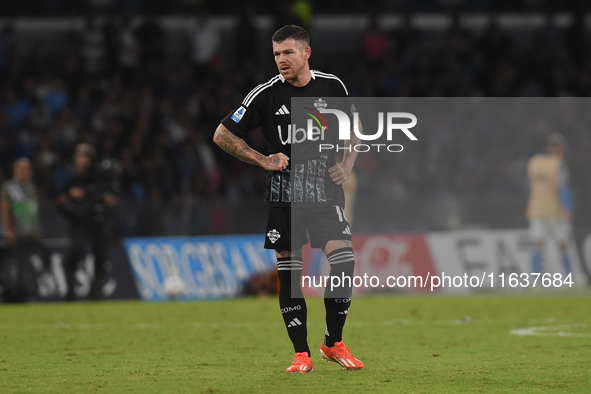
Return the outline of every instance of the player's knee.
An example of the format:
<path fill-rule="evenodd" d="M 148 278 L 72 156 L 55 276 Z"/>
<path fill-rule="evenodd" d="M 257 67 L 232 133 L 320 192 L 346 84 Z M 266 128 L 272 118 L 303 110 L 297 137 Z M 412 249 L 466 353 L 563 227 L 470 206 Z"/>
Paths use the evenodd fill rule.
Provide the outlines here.
<path fill-rule="evenodd" d="M 275 250 L 276 256 L 278 258 L 289 258 L 287 257 L 294 258 L 300 258 L 301 260 L 302 255 L 301 250 L 294 251 L 286 250 Z"/>
<path fill-rule="evenodd" d="M 287 250 L 275 250 L 276 256 L 278 258 L 282 258 L 291 257 L 291 251 Z"/>
<path fill-rule="evenodd" d="M 330 240 L 332 241 L 328 241 L 324 248 L 323 248 L 325 255 L 329 256 L 328 255 L 335 251 L 347 248 L 352 249 L 352 241 L 348 240 Z"/>

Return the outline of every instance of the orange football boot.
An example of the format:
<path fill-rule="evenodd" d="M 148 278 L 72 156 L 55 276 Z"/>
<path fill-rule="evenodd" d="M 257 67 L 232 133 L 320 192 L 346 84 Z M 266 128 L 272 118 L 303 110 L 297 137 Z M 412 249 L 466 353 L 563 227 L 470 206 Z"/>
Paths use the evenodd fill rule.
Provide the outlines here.
<path fill-rule="evenodd" d="M 334 346 L 329 348 L 322 342 L 319 353 L 320 353 L 321 358 L 325 360 L 339 363 L 342 366 L 347 369 L 354 370 L 359 370 L 364 367 L 363 363 L 352 355 L 349 348 L 341 340 L 340 342 L 336 342 Z"/>
<path fill-rule="evenodd" d="M 295 353 L 293 364 L 285 372 L 292 373 L 305 373 L 313 371 L 313 366 L 312 361 L 307 352 Z"/>

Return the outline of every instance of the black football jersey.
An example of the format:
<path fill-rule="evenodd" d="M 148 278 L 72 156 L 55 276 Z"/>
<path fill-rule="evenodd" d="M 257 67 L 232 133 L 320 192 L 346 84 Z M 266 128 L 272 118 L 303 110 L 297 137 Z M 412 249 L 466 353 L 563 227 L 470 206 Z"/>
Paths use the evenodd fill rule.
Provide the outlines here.
<path fill-rule="evenodd" d="M 344 206 L 344 194 L 341 186 L 333 183 L 327 170 L 336 164 L 334 149 L 322 154 L 314 143 L 309 150 L 302 145 L 292 148 L 295 126 L 292 122 L 291 98 L 295 97 L 328 98 L 348 98 L 347 89 L 341 80 L 333 75 L 311 70 L 312 78 L 305 87 L 294 87 L 279 74 L 268 81 L 255 87 L 244 99 L 241 105 L 222 120 L 222 124 L 235 135 L 242 138 L 251 130 L 260 126 L 268 147 L 268 154 L 283 153 L 290 157 L 289 167 L 281 172 L 268 172 L 265 193 L 265 202 L 271 206 L 291 206 L 295 204 L 302 207 L 326 204 Z M 338 144 L 338 137 L 336 133 L 330 133 L 331 140 L 322 141 L 327 143 Z"/>

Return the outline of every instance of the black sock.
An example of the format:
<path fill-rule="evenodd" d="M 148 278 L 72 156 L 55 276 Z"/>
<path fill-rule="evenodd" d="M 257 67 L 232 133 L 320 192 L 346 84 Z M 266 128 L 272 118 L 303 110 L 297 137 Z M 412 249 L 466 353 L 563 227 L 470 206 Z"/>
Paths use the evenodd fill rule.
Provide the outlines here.
<path fill-rule="evenodd" d="M 326 312 L 326 329 L 324 342 L 327 347 L 332 347 L 337 342 L 342 341 L 342 332 L 351 303 L 352 285 L 355 262 L 352 248 L 346 247 L 334 251 L 328 254 L 327 258 L 331 267 L 330 276 L 337 276 L 340 280 L 340 286 L 331 288 L 331 281 L 329 280 L 325 289 L 324 300 Z"/>
<path fill-rule="evenodd" d="M 303 262 L 301 257 L 277 258 L 279 284 L 280 282 L 279 295 L 279 300 L 282 316 L 286 325 L 289 337 L 293 344 L 296 353 L 305 352 L 310 356 L 310 351 L 307 340 L 307 308 L 300 284 L 300 280 L 303 267 Z"/>

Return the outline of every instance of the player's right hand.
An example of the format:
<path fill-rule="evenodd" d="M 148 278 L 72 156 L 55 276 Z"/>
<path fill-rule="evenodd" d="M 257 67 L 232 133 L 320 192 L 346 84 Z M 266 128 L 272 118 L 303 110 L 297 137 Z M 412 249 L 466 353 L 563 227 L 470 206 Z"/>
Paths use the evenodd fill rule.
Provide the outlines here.
<path fill-rule="evenodd" d="M 263 168 L 268 171 L 282 171 L 286 169 L 288 165 L 289 161 L 289 157 L 282 153 L 276 153 L 278 154 L 273 154 L 267 157 L 267 159 L 264 164 Z"/>

